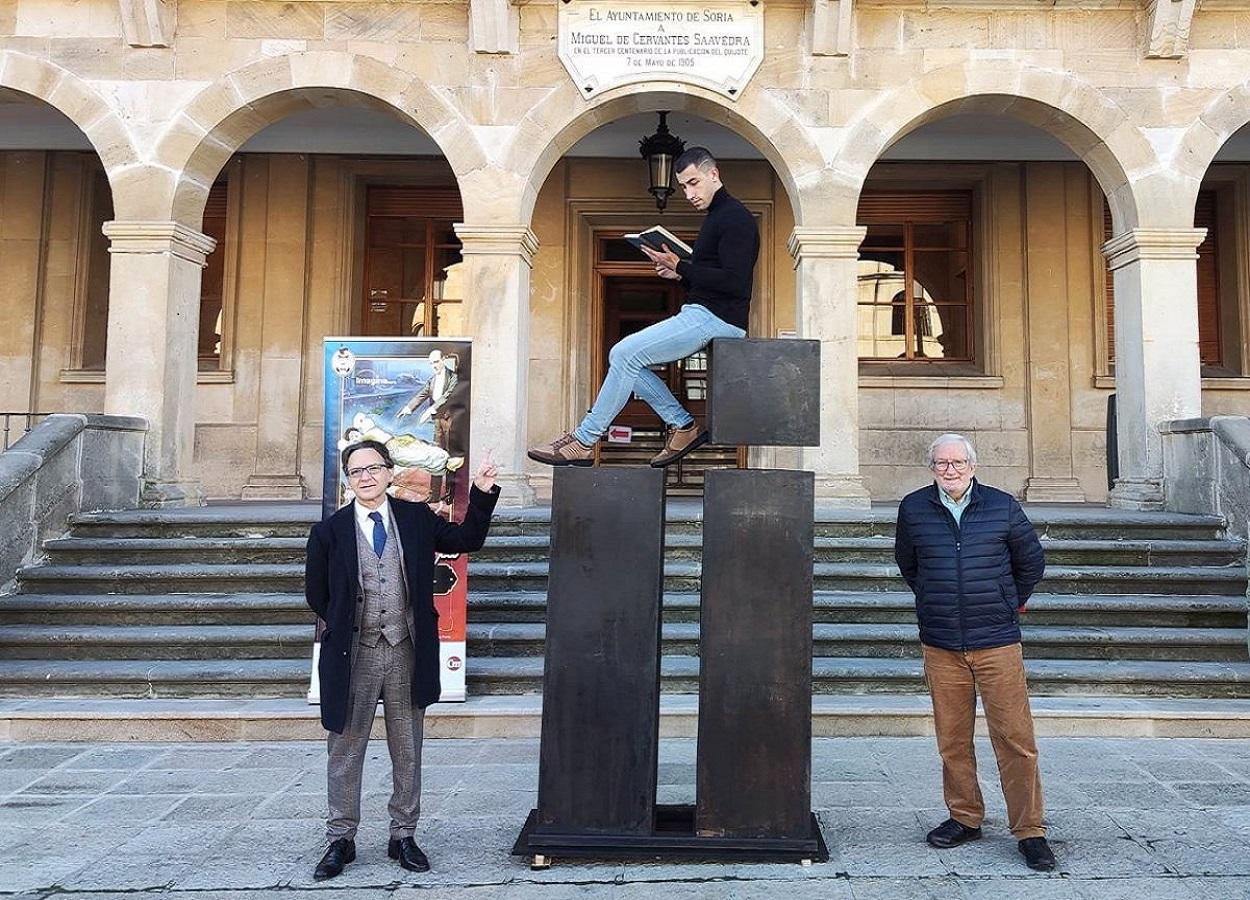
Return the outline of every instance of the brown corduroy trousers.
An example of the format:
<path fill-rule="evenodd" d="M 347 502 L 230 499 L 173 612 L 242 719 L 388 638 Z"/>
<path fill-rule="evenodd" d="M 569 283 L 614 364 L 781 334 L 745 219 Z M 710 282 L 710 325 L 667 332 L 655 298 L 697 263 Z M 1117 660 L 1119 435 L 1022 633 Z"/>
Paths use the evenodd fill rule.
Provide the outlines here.
<path fill-rule="evenodd" d="M 1020 643 L 982 650 L 953 651 L 922 645 L 926 680 L 932 697 L 938 748 L 943 764 L 943 794 L 952 818 L 968 827 L 980 827 L 984 816 L 984 803 L 977 776 L 974 740 L 976 697 L 980 694 L 1007 807 L 1009 828 L 1017 840 L 1044 836 L 1042 791 L 1036 744 Z"/>

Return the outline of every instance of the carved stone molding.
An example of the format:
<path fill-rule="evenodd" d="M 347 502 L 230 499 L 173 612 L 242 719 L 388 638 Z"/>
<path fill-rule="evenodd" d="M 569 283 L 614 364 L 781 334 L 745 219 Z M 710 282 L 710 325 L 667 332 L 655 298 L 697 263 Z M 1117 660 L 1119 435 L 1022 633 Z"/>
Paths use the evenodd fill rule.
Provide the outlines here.
<path fill-rule="evenodd" d="M 836 228 L 826 227 L 809 227 L 799 226 L 794 228 L 788 241 L 787 248 L 793 259 L 796 268 L 804 258 L 858 258 L 858 249 L 866 234 L 866 228 L 862 226 L 852 226 Z"/>
<path fill-rule="evenodd" d="M 485 54 L 514 54 L 518 52 L 519 42 L 519 15 L 513 0 L 469 0 L 470 24 L 470 44 L 474 52 Z"/>
<path fill-rule="evenodd" d="M 478 226 L 455 222 L 453 226 L 456 235 L 462 241 L 461 255 L 495 255 L 518 256 L 528 265 L 532 266 L 533 259 L 539 245 L 536 235 L 528 226 L 516 225 L 484 225 Z"/>
<path fill-rule="evenodd" d="M 854 0 L 812 0 L 812 5 L 807 9 L 808 30 L 811 40 L 811 53 L 817 56 L 847 56 L 851 53 Z"/>
<path fill-rule="evenodd" d="M 177 0 L 119 0 L 125 40 L 131 47 L 168 47 L 172 45 L 176 26 L 177 10 Z"/>
<path fill-rule="evenodd" d="M 1109 240 L 1102 247 L 1102 252 L 1112 271 L 1142 259 L 1172 260 L 1196 260 L 1198 247 L 1206 235 L 1206 228 L 1178 228 L 1174 229 L 1132 229 Z"/>
<path fill-rule="evenodd" d="M 172 221 L 151 221 L 115 220 L 104 223 L 102 231 L 110 240 L 109 253 L 114 254 L 168 254 L 204 267 L 207 257 L 216 246 L 216 241 L 211 237 Z"/>
<path fill-rule="evenodd" d="M 1198 0 L 1147 0 L 1146 9 L 1146 58 L 1183 58 L 1187 52 L 1192 20 Z"/>

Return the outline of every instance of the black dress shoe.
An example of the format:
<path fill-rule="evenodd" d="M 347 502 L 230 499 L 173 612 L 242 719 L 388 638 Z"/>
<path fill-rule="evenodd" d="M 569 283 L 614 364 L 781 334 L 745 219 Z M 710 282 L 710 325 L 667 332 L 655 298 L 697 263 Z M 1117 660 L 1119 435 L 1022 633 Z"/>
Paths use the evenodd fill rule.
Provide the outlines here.
<path fill-rule="evenodd" d="M 969 841 L 981 839 L 982 835 L 981 827 L 971 828 L 951 818 L 947 820 L 929 832 L 926 839 L 929 844 L 935 847 L 944 849 L 956 847 Z"/>
<path fill-rule="evenodd" d="M 430 867 L 428 859 L 412 838 L 408 837 L 401 839 L 390 839 L 388 846 L 388 856 L 392 859 L 397 859 L 402 868 L 416 872 L 428 872 Z"/>
<path fill-rule="evenodd" d="M 1053 871 L 1056 866 L 1056 859 L 1044 836 L 1034 838 L 1027 838 L 1018 842 L 1018 850 L 1025 858 L 1027 866 L 1031 869 L 1039 871 Z"/>
<path fill-rule="evenodd" d="M 347 838 L 341 838 L 332 842 L 314 871 L 314 880 L 323 880 L 333 878 L 340 875 L 345 865 L 354 861 L 356 857 L 354 841 Z"/>

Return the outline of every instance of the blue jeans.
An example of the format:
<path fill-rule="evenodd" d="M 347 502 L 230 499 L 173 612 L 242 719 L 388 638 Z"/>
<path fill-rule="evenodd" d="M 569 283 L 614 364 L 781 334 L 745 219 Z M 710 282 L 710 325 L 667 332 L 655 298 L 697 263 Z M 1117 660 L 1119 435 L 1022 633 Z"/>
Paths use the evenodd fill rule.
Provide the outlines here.
<path fill-rule="evenodd" d="M 660 377 L 647 367 L 683 359 L 703 349 L 714 338 L 743 338 L 745 331 L 720 319 L 702 305 L 685 303 L 676 316 L 663 320 L 626 337 L 613 346 L 609 354 L 609 371 L 593 406 L 572 434 L 584 445 L 592 445 L 605 433 L 613 420 L 634 393 L 650 405 L 668 426 L 687 427 L 693 420 Z"/>

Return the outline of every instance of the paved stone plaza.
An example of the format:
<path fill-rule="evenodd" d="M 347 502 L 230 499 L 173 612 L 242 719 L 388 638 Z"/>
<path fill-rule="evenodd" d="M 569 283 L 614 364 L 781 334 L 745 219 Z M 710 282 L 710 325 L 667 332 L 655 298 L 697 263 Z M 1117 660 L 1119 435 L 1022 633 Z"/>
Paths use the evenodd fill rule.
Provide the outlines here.
<path fill-rule="evenodd" d="M 984 841 L 941 853 L 923 844 L 924 831 L 944 818 L 936 754 L 931 738 L 824 738 L 815 740 L 813 799 L 833 854 L 829 863 L 814 865 L 569 863 L 538 872 L 507 854 L 535 797 L 538 745 L 533 739 L 428 741 L 425 750 L 425 809 L 418 841 L 430 854 L 433 870 L 424 876 L 405 872 L 385 857 L 385 808 L 390 779 L 383 742 L 375 742 L 365 774 L 364 822 L 358 840 L 358 861 L 333 883 L 315 884 L 310 875 L 321 852 L 325 752 L 321 743 L 111 744 L 0 744 L 0 895 L 120 897 L 142 892 L 211 899 L 291 896 L 314 891 L 319 899 L 376 896 L 378 891 L 451 900 L 611 897 L 677 900 L 696 897 L 873 898 L 1250 898 L 1250 740 L 1045 738 L 1040 741 L 1052 838 L 1061 869 L 1056 875 L 1037 875 L 1025 869 L 1006 830 L 988 742 L 978 742 L 990 812 Z M 661 802 L 693 799 L 694 741 L 668 738 L 661 743 Z"/>

